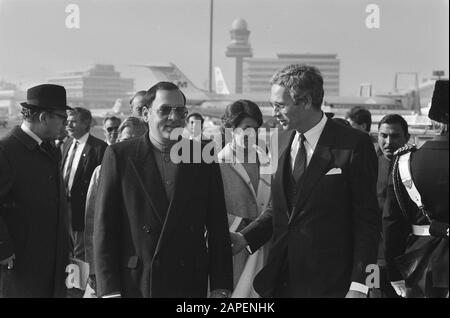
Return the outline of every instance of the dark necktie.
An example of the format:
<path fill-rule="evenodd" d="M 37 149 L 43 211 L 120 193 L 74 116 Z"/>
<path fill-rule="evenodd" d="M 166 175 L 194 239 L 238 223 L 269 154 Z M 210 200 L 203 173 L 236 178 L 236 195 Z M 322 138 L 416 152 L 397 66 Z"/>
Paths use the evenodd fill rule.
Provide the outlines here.
<path fill-rule="evenodd" d="M 75 154 L 77 149 L 78 143 L 78 141 L 75 141 L 74 144 L 68 163 L 65 176 L 64 177 L 64 183 L 67 190 L 69 193 L 69 181 L 71 173 L 72 167 L 73 162 Z"/>
<path fill-rule="evenodd" d="M 299 182 L 300 179 L 304 172 L 306 168 L 307 157 L 306 156 L 306 151 L 304 143 L 306 139 L 304 135 L 300 134 L 299 148 L 296 157 L 294 161 L 294 164 L 293 175 L 295 182 Z"/>

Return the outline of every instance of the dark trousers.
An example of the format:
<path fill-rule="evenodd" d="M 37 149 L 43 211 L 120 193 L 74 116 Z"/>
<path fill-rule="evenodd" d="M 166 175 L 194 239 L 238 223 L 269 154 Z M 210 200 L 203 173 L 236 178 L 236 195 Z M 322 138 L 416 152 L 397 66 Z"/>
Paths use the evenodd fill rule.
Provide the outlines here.
<path fill-rule="evenodd" d="M 84 235 L 84 231 L 74 231 L 71 224 L 72 214 L 71 208 L 69 203 L 68 207 L 69 223 L 70 223 L 69 230 L 69 234 L 71 242 L 71 257 L 76 258 L 80 260 L 85 261 Z"/>
<path fill-rule="evenodd" d="M 419 281 L 417 285 L 411 286 L 407 285 L 406 294 L 406 298 L 448 298 L 449 292 L 449 288 L 441 288 L 433 287 L 432 272 L 428 271 L 425 276 L 421 281 Z M 422 281 L 425 280 L 425 282 Z"/>

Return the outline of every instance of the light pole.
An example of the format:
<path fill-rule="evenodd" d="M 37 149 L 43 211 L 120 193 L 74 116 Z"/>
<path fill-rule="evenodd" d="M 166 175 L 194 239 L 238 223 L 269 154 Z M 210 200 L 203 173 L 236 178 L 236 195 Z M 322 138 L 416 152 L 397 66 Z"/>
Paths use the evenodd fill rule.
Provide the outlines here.
<path fill-rule="evenodd" d="M 212 65 L 213 41 L 213 0 L 210 0 L 210 32 L 209 51 L 209 91 L 210 93 L 213 91 L 212 88 L 213 66 Z"/>

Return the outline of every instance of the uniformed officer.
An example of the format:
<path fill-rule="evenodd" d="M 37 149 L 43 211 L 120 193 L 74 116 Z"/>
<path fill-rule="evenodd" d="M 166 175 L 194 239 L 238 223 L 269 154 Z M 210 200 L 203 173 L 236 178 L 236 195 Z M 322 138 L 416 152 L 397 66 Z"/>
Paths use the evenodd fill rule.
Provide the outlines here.
<path fill-rule="evenodd" d="M 403 297 L 448 297 L 449 271 L 449 251 L 448 238 L 449 208 L 449 137 L 448 133 L 449 113 L 449 80 L 438 80 L 435 85 L 429 118 L 440 123 L 440 129 L 438 135 L 418 149 L 414 146 L 406 146 L 396 151 L 392 179 L 389 186 L 383 213 L 383 227 L 385 242 L 385 256 L 388 273 L 388 277 L 397 293 Z"/>

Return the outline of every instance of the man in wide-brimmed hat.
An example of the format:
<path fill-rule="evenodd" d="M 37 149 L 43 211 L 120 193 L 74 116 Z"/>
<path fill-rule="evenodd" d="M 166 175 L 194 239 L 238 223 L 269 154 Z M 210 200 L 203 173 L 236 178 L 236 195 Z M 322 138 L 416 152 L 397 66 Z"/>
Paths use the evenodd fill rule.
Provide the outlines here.
<path fill-rule="evenodd" d="M 418 150 L 413 146 L 406 146 L 395 152 L 392 182 L 389 186 L 383 214 L 383 226 L 385 245 L 385 252 L 388 278 L 398 294 L 403 297 L 413 298 L 448 297 L 449 285 L 449 180 L 449 137 L 448 133 L 449 115 L 449 80 L 440 80 L 436 82 L 429 114 L 429 118 L 441 124 L 437 135 L 433 139 L 426 142 Z"/>
<path fill-rule="evenodd" d="M 67 119 L 66 110 L 70 109 L 66 101 L 66 91 L 64 87 L 50 84 L 44 84 L 27 89 L 27 102 L 21 103 L 23 120 L 22 126 L 16 126 L 4 137 L 0 139 L 0 297 L 65 297 L 65 269 L 68 262 L 68 239 L 65 192 L 60 171 L 60 154 L 51 141 L 56 139 Z"/>

